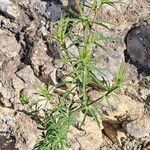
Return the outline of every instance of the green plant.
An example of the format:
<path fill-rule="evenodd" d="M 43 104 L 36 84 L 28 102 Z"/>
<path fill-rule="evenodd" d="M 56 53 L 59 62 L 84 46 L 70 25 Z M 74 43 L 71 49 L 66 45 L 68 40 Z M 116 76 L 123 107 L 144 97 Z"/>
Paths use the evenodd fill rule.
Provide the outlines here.
<path fill-rule="evenodd" d="M 74 120 L 73 121 L 73 117 L 70 112 L 67 108 L 66 106 L 66 102 L 62 100 L 53 110 L 46 111 L 45 114 L 44 123 L 43 127 L 46 129 L 46 133 L 43 136 L 43 140 L 37 145 L 36 145 L 35 149 L 46 150 L 62 150 L 66 148 L 67 146 L 67 133 L 68 135 L 70 125 L 72 125 Z"/>
<path fill-rule="evenodd" d="M 67 136 L 71 125 L 75 125 L 77 123 L 76 116 L 81 112 L 84 114 L 81 122 L 79 122 L 80 128 L 83 125 L 88 115 L 94 118 L 94 119 L 100 127 L 101 116 L 98 105 L 101 105 L 102 100 L 109 97 L 113 93 L 120 89 L 124 82 L 125 67 L 124 64 L 121 64 L 118 75 L 116 77 L 116 81 L 111 84 L 103 78 L 100 81 L 93 72 L 96 70 L 100 72 L 104 71 L 96 67 L 97 60 L 93 56 L 93 50 L 96 45 L 103 50 L 107 50 L 101 43 L 107 40 L 113 40 L 113 38 L 106 36 L 102 33 L 97 33 L 94 29 L 94 24 L 102 27 L 108 29 L 107 23 L 99 20 L 96 20 L 99 9 L 105 4 L 109 5 L 114 6 L 114 3 L 109 0 L 93 0 L 93 4 L 82 0 L 80 4 L 79 10 L 80 14 L 78 14 L 66 7 L 61 7 L 69 13 L 70 17 L 62 18 L 58 23 L 58 28 L 56 34 L 53 38 L 58 45 L 61 50 L 63 58 L 62 60 L 66 65 L 71 67 L 73 71 L 69 72 L 67 76 L 63 78 L 59 84 L 55 86 L 55 89 L 65 87 L 65 90 L 62 90 L 61 95 L 59 92 L 59 98 L 57 102 L 53 104 L 53 109 L 48 110 L 44 111 L 45 115 L 42 125 L 44 130 L 43 139 L 35 147 L 36 150 L 62 150 L 67 148 Z M 45 88 L 41 88 L 39 95 L 43 97 L 49 101 L 53 98 L 53 94 L 50 93 L 47 87 Z M 99 98 L 93 100 L 88 94 L 89 89 L 96 89 L 100 94 Z M 70 47 L 75 44 L 78 44 L 79 51 L 76 55 L 69 50 Z M 72 39 L 73 43 L 67 46 L 66 39 L 73 37 Z M 78 28 L 82 29 L 80 34 L 74 32 Z M 88 8 L 89 13 L 85 15 L 84 10 L 86 8 Z"/>
<path fill-rule="evenodd" d="M 29 97 L 26 95 L 28 94 L 26 94 L 22 91 L 20 94 L 20 98 L 21 102 L 23 105 L 28 104 L 29 104 Z"/>

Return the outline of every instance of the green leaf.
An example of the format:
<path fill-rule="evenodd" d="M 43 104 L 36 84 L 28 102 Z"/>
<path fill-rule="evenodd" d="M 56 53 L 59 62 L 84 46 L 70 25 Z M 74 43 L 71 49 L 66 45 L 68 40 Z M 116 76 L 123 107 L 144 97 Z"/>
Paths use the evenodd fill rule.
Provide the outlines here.
<path fill-rule="evenodd" d="M 23 105 L 28 104 L 29 104 L 29 97 L 27 96 L 28 95 L 23 92 L 20 93 L 20 98 L 21 102 Z"/>
<path fill-rule="evenodd" d="M 120 66 L 119 71 L 117 77 L 117 81 L 116 81 L 119 87 L 124 83 L 125 79 L 125 74 L 126 66 L 124 62 L 122 62 Z"/>
<path fill-rule="evenodd" d="M 97 110 L 96 111 L 96 107 L 91 105 L 90 112 L 94 118 L 98 126 L 100 127 L 100 116 Z"/>

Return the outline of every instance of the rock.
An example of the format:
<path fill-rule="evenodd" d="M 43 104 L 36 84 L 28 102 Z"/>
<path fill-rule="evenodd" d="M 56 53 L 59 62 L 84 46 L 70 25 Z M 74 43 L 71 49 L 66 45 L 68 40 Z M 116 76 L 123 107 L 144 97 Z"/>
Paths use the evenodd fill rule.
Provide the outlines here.
<path fill-rule="evenodd" d="M 67 46 L 69 53 L 70 51 L 70 54 L 76 57 L 80 56 L 79 55 L 79 50 L 78 49 L 68 37 L 65 41 L 66 45 L 66 48 Z"/>
<path fill-rule="evenodd" d="M 109 99 L 108 100 L 108 101 L 103 103 L 104 107 L 102 108 L 103 114 L 103 120 L 104 120 L 108 121 L 106 120 L 117 122 L 120 120 L 121 121 L 126 120 L 130 121 L 135 119 L 140 118 L 144 115 L 144 104 L 137 101 L 133 100 L 129 97 L 124 95 L 118 95 L 114 97 L 113 96 Z"/>
<path fill-rule="evenodd" d="M 100 50 L 99 47 L 96 49 L 95 50 L 94 57 L 95 57 L 97 61 L 95 67 L 98 69 L 92 69 L 93 72 L 99 80 L 103 80 L 104 79 L 111 85 L 113 80 L 116 76 L 118 73 L 120 66 L 124 59 L 124 55 L 122 50 L 118 50 L 116 45 L 118 44 L 114 44 L 111 42 L 105 42 L 108 44 L 104 47 L 107 49 L 109 49 L 110 46 L 112 48 L 108 51 Z M 111 37 L 111 33 L 107 34 L 105 35 L 108 35 L 110 34 Z M 97 32 L 99 32 L 98 30 Z"/>
<path fill-rule="evenodd" d="M 33 53 L 30 59 L 31 61 L 31 65 L 35 75 L 43 82 L 47 84 L 51 81 L 51 74 L 53 73 L 54 69 L 54 67 L 52 63 L 52 58 L 47 55 L 47 48 L 43 41 L 39 41 L 35 46 L 33 50 Z M 57 81 L 53 81 L 54 83 Z"/>
<path fill-rule="evenodd" d="M 146 88 L 142 88 L 140 91 L 141 96 L 145 101 L 147 99 L 150 94 L 150 90 Z"/>
<path fill-rule="evenodd" d="M 15 110 L 3 107 L 0 106 L 0 132 L 4 135 L 9 137 L 10 136 L 14 136 L 14 137 L 16 141 L 15 146 L 16 150 L 17 148 L 20 150 L 32 150 L 34 146 L 37 142 L 40 137 L 40 130 L 37 129 L 37 126 L 35 122 L 28 116 L 20 112 L 15 112 Z"/>
<path fill-rule="evenodd" d="M 42 84 L 41 83 L 38 78 L 36 78 L 33 71 L 30 66 L 26 66 L 26 67 L 17 72 L 16 73 L 19 78 L 23 80 L 26 85 L 33 86 L 33 87 L 38 84 Z"/>
<path fill-rule="evenodd" d="M 101 81 L 105 81 L 104 80 L 111 85 L 112 85 L 113 78 L 114 78 L 113 74 L 109 69 L 105 69 L 101 72 L 102 71 L 98 71 L 101 69 L 97 70 L 99 69 L 95 70 L 97 69 L 93 69 L 92 72 L 97 78 L 98 79 Z"/>
<path fill-rule="evenodd" d="M 20 98 L 20 91 L 25 87 L 25 83 L 22 81 L 24 80 L 22 80 L 16 75 L 14 75 L 14 78 L 12 80 L 12 85 L 15 91 L 16 98 L 20 99 L 18 98 Z"/>
<path fill-rule="evenodd" d="M 26 108 L 23 109 L 27 110 L 30 111 L 34 109 L 35 111 L 38 107 L 39 109 L 40 107 L 39 114 L 43 116 L 44 115 L 42 110 L 44 110 L 52 108 L 52 105 L 50 103 L 51 101 L 48 102 L 48 100 L 42 96 L 41 97 L 40 93 L 45 87 L 44 83 L 43 83 L 34 75 L 33 71 L 30 66 L 27 66 L 21 70 L 17 72 L 16 73 L 21 80 L 24 81 L 24 87 L 21 91 L 20 89 L 19 95 L 19 97 L 22 93 L 29 98 L 29 103 Z M 28 109 L 28 105 L 29 107 L 31 103 L 32 107 L 31 109 L 31 106 L 29 110 Z M 17 109 L 22 109 L 21 107 Z M 36 104 L 36 106 L 34 105 L 32 104 Z"/>
<path fill-rule="evenodd" d="M 0 51 L 1 51 L 9 58 L 13 57 L 18 56 L 19 52 L 21 48 L 20 44 L 18 43 L 14 35 L 11 33 L 7 31 L 1 30 L 0 28 L 0 40 L 1 42 L 0 47 Z"/>
<path fill-rule="evenodd" d="M 30 0 L 32 1 L 28 0 L 24 1 L 25 0 L 21 0 L 17 3 L 19 3 L 19 5 L 26 9 L 30 10 L 31 14 L 34 19 L 38 19 L 38 17 L 41 17 L 39 16 L 44 15 L 45 12 L 47 7 L 45 6 L 47 6 L 47 2 L 39 0 Z"/>
<path fill-rule="evenodd" d="M 64 6 L 68 6 L 68 0 L 60 0 L 61 4 Z"/>
<path fill-rule="evenodd" d="M 86 133 L 85 136 L 79 138 L 78 140 L 81 145 L 81 148 L 87 150 L 95 150 L 99 148 L 102 141 L 103 141 L 102 138 L 102 133 L 101 131 L 102 125 L 100 129 L 97 124 L 94 120 L 90 118 L 90 119 L 87 120 L 84 127 L 82 128 L 85 129 Z"/>
<path fill-rule="evenodd" d="M 0 68 L 2 68 L 3 63 L 6 61 L 8 61 L 8 59 L 5 54 L 5 53 L 0 50 L 0 59 L 1 57 L 0 62 Z"/>
<path fill-rule="evenodd" d="M 26 115 L 21 113 L 17 113 L 16 117 L 15 115 L 15 120 L 12 125 L 12 134 L 15 135 L 16 141 L 16 148 L 18 148 L 20 150 L 32 150 L 40 138 L 41 135 L 40 130 L 37 129 L 37 125 L 36 125 L 35 121 L 33 121 L 30 117 Z"/>
<path fill-rule="evenodd" d="M 25 95 L 26 93 L 26 96 L 30 98 L 31 101 L 35 100 L 34 99 L 34 94 L 37 93 L 36 87 L 40 85 L 41 86 L 43 85 L 39 79 L 35 76 L 33 71 L 30 66 L 27 66 L 21 70 L 17 72 L 16 73 L 19 78 L 23 81 L 24 81 L 25 86 L 24 87 L 22 91 L 22 93 L 23 91 Z M 38 95 L 36 97 L 38 100 Z M 19 94 L 21 94 L 20 92 Z"/>
<path fill-rule="evenodd" d="M 7 137 L 2 134 L 0 134 L 0 148 L 4 150 L 11 150 L 9 149 L 17 150 L 15 147 L 15 141 L 16 143 L 15 138 L 14 136 Z"/>
<path fill-rule="evenodd" d="M 127 50 L 133 62 L 136 63 L 136 61 L 139 65 L 143 65 L 142 66 L 150 69 L 150 25 L 148 25 L 144 26 L 136 27 L 132 29 L 131 30 L 128 34 L 126 40 Z"/>
<path fill-rule="evenodd" d="M 124 128 L 127 132 L 128 133 L 132 136 L 136 138 L 140 138 L 148 136 L 146 137 L 149 137 L 150 135 L 150 116 L 146 116 L 147 115 L 143 116 L 143 117 L 130 122 L 124 122 L 123 125 Z"/>
<path fill-rule="evenodd" d="M 48 32 L 45 26 L 46 26 L 46 23 L 43 21 L 41 21 L 41 26 L 39 30 L 38 29 L 39 34 L 40 32 L 43 37 L 47 37 L 48 36 Z"/>
<path fill-rule="evenodd" d="M 108 104 L 109 108 L 107 110 L 101 109 L 104 111 L 105 115 L 103 115 L 103 120 L 107 120 L 109 122 L 113 124 L 115 123 L 117 124 L 121 123 L 125 131 L 135 138 L 139 138 L 147 136 L 149 136 L 150 130 L 150 124 L 149 126 L 150 119 L 148 116 L 144 116 L 145 113 L 144 106 L 145 108 L 144 104 L 137 101 L 132 100 L 130 97 L 121 95 L 117 95 L 117 96 L 115 99 L 114 97 L 108 100 Z M 105 103 L 104 105 L 106 105 Z"/>
<path fill-rule="evenodd" d="M 77 150 L 78 148 L 86 150 L 97 150 L 100 146 L 102 141 L 103 141 L 102 137 L 102 133 L 101 131 L 103 127 L 101 124 L 99 128 L 97 124 L 93 119 L 94 118 L 87 117 L 85 123 L 82 127 L 82 131 L 77 130 L 76 128 L 72 128 L 70 138 L 69 136 L 70 140 L 70 144 L 71 144 L 70 150 Z"/>
<path fill-rule="evenodd" d="M 8 107 L 12 107 L 12 102 L 11 104 L 10 99 L 14 97 L 13 91 L 10 86 L 10 89 L 9 87 L 5 85 L 4 87 L 0 81 L 0 95 L 1 93 L 0 100 L 0 104 L 1 102 L 4 106 Z"/>
<path fill-rule="evenodd" d="M 28 1 L 30 0 L 23 1 L 25 0 L 20 0 L 19 4 L 25 8 L 30 9 L 31 13 L 32 11 L 32 16 L 36 19 L 37 19 L 41 16 L 45 16 L 45 17 L 54 21 L 58 21 L 56 20 L 60 19 L 61 16 L 64 15 L 63 11 L 61 9 L 57 4 L 56 6 L 56 3 L 52 1 L 47 2 L 39 0 L 34 0 Z"/>
<path fill-rule="evenodd" d="M 5 108 L 0 106 L 0 132 L 4 134 L 2 135 L 9 136 L 10 136 L 11 132 L 11 128 L 12 129 L 10 124 L 14 121 L 14 112 L 16 112 L 12 109 L 6 108 L 5 106 Z"/>
<path fill-rule="evenodd" d="M 71 7 L 71 9 L 77 13 L 80 13 L 79 9 L 80 11 L 79 5 L 80 1 L 78 0 L 60 0 L 60 1 L 63 6 L 67 6 Z"/>
<path fill-rule="evenodd" d="M 11 0 L 0 0 L 0 10 L 4 15 L 9 17 L 13 19 L 17 18 L 20 14 L 19 10 Z"/>
<path fill-rule="evenodd" d="M 15 98 L 19 97 L 19 93 L 18 91 L 22 89 L 23 84 L 22 81 L 19 80 L 15 73 L 17 69 L 17 67 L 19 64 L 20 57 L 18 56 L 16 57 L 10 58 L 6 57 L 6 58 L 2 64 L 2 66 L 0 70 L 0 90 L 1 98 L 0 100 L 3 105 L 7 107 L 17 106 L 14 104 L 18 103 L 18 100 Z M 13 82 L 16 80 L 17 84 L 16 82 L 13 86 Z M 3 60 L 3 59 L 4 58 L 0 59 Z"/>
<path fill-rule="evenodd" d="M 63 12 L 59 6 L 57 6 L 53 1 L 50 6 L 48 6 L 46 10 L 46 15 L 45 13 L 46 16 L 54 21 L 56 21 L 60 19 L 63 14 L 64 16 Z"/>

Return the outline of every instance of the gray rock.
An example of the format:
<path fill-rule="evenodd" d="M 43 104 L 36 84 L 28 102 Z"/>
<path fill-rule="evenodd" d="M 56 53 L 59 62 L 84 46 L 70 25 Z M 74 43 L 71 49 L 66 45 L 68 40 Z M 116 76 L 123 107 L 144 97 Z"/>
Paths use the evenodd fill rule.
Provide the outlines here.
<path fill-rule="evenodd" d="M 150 25 L 145 25 L 147 26 L 143 26 L 137 27 L 133 29 L 132 30 L 127 36 L 127 41 L 126 39 L 127 46 L 127 50 L 130 56 L 133 61 L 134 62 L 139 64 L 145 67 L 150 68 Z"/>
<path fill-rule="evenodd" d="M 42 84 L 39 79 L 35 76 L 33 71 L 30 66 L 26 66 L 26 67 L 17 72 L 16 73 L 19 78 L 23 81 L 24 81 L 24 87 L 22 88 L 24 92 L 27 96 L 31 98 L 32 101 L 33 94 L 37 92 L 35 88 L 37 85 L 41 85 Z"/>
<path fill-rule="evenodd" d="M 124 128 L 127 132 L 128 133 L 132 136 L 136 138 L 140 138 L 148 136 L 146 137 L 149 137 L 150 135 L 150 116 L 143 116 L 143 117 L 133 121 L 129 122 L 124 122 L 123 125 Z"/>
<path fill-rule="evenodd" d="M 76 57 L 80 56 L 79 55 L 79 51 L 78 48 L 74 45 L 70 38 L 68 38 L 65 40 L 66 46 L 67 47 L 69 52 L 70 52 L 70 54 Z"/>
<path fill-rule="evenodd" d="M 23 1 L 25 0 L 20 0 L 19 4 L 25 8 L 30 9 L 30 11 L 31 11 L 34 18 L 36 19 L 40 16 L 38 15 L 44 16 L 49 19 L 56 21 L 57 20 L 63 15 L 61 14 L 64 14 L 60 7 L 53 2 L 47 2 L 49 1 L 45 2 L 40 0 L 34 0 L 28 1 L 30 0 Z"/>
<path fill-rule="evenodd" d="M 40 32 L 43 37 L 44 37 L 48 36 L 48 32 L 46 26 L 45 28 L 46 24 L 44 21 L 41 21 L 41 26 L 39 30 L 37 31 Z"/>
<path fill-rule="evenodd" d="M 14 120 L 14 110 L 13 109 L 9 109 L 5 107 L 5 108 L 0 106 L 0 133 L 4 133 L 2 134 L 8 137 L 11 133 L 12 129 L 11 124 Z"/>
<path fill-rule="evenodd" d="M 14 138 L 15 138 L 13 135 L 9 136 L 10 137 L 3 135 L 5 134 L 0 134 L 0 143 L 1 149 L 6 149 L 7 150 L 11 148 L 14 150 L 18 150 L 15 148 L 15 142 Z"/>
<path fill-rule="evenodd" d="M 124 60 L 124 56 L 123 51 L 119 50 L 117 50 L 116 45 L 111 43 L 112 42 L 107 42 L 106 50 L 107 48 L 108 50 L 110 46 L 111 47 L 109 51 L 105 51 L 98 49 L 100 48 L 96 49 L 95 50 L 94 57 L 96 58 L 96 62 L 97 60 L 95 67 L 98 69 L 94 69 L 94 66 L 93 68 L 93 72 L 99 80 L 103 80 L 104 79 L 110 83 L 108 84 L 112 84 L 113 79 L 115 78 L 119 71 L 120 66 L 123 60 Z M 116 49 L 115 51 L 113 50 Z"/>
<path fill-rule="evenodd" d="M 12 74 L 12 78 L 11 79 L 6 77 L 3 82 L 0 82 L 0 95 L 1 93 L 0 102 L 6 107 L 10 107 L 14 106 L 15 108 L 18 106 L 16 105 L 20 103 L 19 96 L 20 98 L 20 92 L 24 87 L 24 82 L 14 74 Z"/>
<path fill-rule="evenodd" d="M 52 2 L 50 8 L 48 5 L 47 10 L 45 13 L 47 17 L 55 21 L 61 18 L 61 17 L 63 13 L 63 12 L 60 7 L 56 5 Z"/>
<path fill-rule="evenodd" d="M 150 89 L 144 88 L 140 90 L 141 95 L 141 99 L 142 97 L 145 101 L 147 99 L 150 94 Z"/>
<path fill-rule="evenodd" d="M 46 5 L 46 2 L 43 2 L 39 0 L 30 0 L 32 1 L 28 0 L 20 0 L 18 3 L 19 5 L 26 9 L 30 10 L 30 11 L 32 15 L 33 18 L 34 16 L 34 19 L 38 19 L 39 16 L 37 15 L 43 15 Z"/>
<path fill-rule="evenodd" d="M 92 70 L 93 73 L 97 78 L 98 79 L 101 81 L 105 80 L 106 82 L 107 80 L 107 84 L 108 82 L 111 86 L 112 85 L 112 81 L 114 77 L 113 76 L 112 72 L 108 69 L 103 69 L 103 71 L 96 70 Z"/>
<path fill-rule="evenodd" d="M 0 51 L 2 51 L 6 56 L 11 58 L 12 57 L 18 56 L 19 52 L 21 48 L 20 44 L 18 43 L 14 35 L 11 33 L 0 29 L 0 43 L 1 41 L 0 47 Z"/>
<path fill-rule="evenodd" d="M 4 15 L 9 17 L 13 19 L 17 18 L 20 14 L 19 10 L 12 1 L 8 0 L 0 0 L 0 10 Z"/>
<path fill-rule="evenodd" d="M 7 28 L 7 27 L 12 28 L 9 26 L 12 26 L 11 22 L 9 18 L 5 18 L 4 16 L 0 16 L 0 28 L 4 27 Z"/>
<path fill-rule="evenodd" d="M 11 115 L 1 115 L 0 118 L 0 123 L 1 125 L 0 132 L 3 132 L 5 136 L 8 136 L 11 132 L 11 124 L 10 126 L 11 123 L 14 119 L 13 114 Z"/>

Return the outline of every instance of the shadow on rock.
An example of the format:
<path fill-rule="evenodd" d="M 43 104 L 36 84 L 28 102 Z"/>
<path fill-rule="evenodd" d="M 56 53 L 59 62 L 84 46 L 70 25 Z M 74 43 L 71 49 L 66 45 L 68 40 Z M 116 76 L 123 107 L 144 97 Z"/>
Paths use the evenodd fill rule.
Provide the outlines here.
<path fill-rule="evenodd" d="M 132 28 L 129 30 L 125 38 L 125 40 L 126 48 L 127 48 L 124 52 L 125 57 L 125 61 L 131 63 L 129 64 L 134 64 L 137 68 L 139 74 L 141 74 L 145 76 L 149 76 L 150 74 L 150 25 L 142 25 L 144 26 L 140 26 Z"/>
<path fill-rule="evenodd" d="M 16 140 L 14 136 L 11 136 L 8 138 L 1 134 L 0 135 L 0 149 L 3 150 L 19 150 L 15 148 L 15 146 Z"/>

